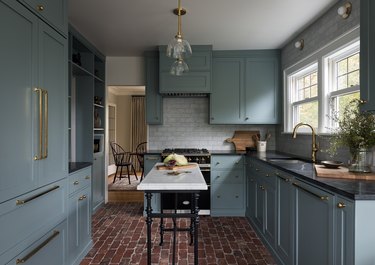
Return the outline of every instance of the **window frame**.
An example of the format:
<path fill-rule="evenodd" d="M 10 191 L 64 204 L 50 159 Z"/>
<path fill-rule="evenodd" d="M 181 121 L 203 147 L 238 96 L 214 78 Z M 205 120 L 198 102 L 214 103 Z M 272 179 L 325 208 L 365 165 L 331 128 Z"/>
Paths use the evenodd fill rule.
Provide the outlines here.
<path fill-rule="evenodd" d="M 317 93 L 318 107 L 318 125 L 317 132 L 320 134 L 330 134 L 331 123 L 329 117 L 331 113 L 330 102 L 330 98 L 339 95 L 349 94 L 356 91 L 359 91 L 359 86 L 351 87 L 336 91 L 329 91 L 332 85 L 333 67 L 329 65 L 329 60 L 337 58 L 345 58 L 344 54 L 350 54 L 357 46 L 359 51 L 359 27 L 356 27 L 336 39 L 293 65 L 284 69 L 283 73 L 284 99 L 284 120 L 283 133 L 292 133 L 294 120 L 292 107 L 294 102 L 292 102 L 293 96 L 290 87 L 293 76 L 315 64 L 317 65 L 318 79 L 318 89 Z M 298 102 L 299 104 L 311 102 L 316 100 L 315 96 L 313 101 L 309 98 Z M 301 131 L 311 134 L 310 130 L 305 130 L 301 127 Z"/>

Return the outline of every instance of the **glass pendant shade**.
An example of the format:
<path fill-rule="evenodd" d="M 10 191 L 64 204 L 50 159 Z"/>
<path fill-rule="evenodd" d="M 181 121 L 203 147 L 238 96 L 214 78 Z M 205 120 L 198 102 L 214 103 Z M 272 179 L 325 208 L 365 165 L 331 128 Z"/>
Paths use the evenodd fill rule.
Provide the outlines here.
<path fill-rule="evenodd" d="M 167 49 L 167 56 L 169 57 L 178 59 L 179 58 L 187 58 L 191 56 L 192 54 L 192 50 L 190 45 L 188 41 L 184 39 L 180 36 L 176 35 L 169 43 Z"/>
<path fill-rule="evenodd" d="M 180 76 L 189 71 L 189 68 L 185 61 L 182 59 L 177 59 L 172 65 L 170 70 L 170 74 L 178 76 Z"/>

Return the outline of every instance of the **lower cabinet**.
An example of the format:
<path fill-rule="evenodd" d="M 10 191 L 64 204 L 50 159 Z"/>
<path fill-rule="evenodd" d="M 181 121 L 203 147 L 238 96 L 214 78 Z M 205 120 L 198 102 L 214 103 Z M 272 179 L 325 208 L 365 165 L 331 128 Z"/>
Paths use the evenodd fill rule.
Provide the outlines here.
<path fill-rule="evenodd" d="M 104 194 L 105 186 L 104 188 L 105 180 L 105 171 L 104 167 L 105 161 L 104 153 L 102 153 L 99 155 L 94 154 L 93 167 L 92 188 L 92 207 L 93 211 L 94 211 L 104 203 Z"/>
<path fill-rule="evenodd" d="M 161 162 L 161 156 L 159 155 L 147 155 L 147 153 L 144 157 L 144 176 L 147 177 L 147 175 L 155 165 L 156 163 Z M 153 211 L 158 212 L 160 211 L 160 194 L 158 193 L 153 193 L 152 195 L 151 206 L 153 210 Z M 144 200 L 144 207 L 146 210 L 146 200 Z"/>
<path fill-rule="evenodd" d="M 91 166 L 73 173 L 69 177 L 69 184 L 71 188 L 68 201 L 68 244 L 67 248 L 68 256 L 68 264 L 72 265 L 75 264 L 79 264 L 81 260 L 87 253 L 91 247 L 92 243 L 91 238 L 91 216 L 92 212 L 91 197 Z"/>
<path fill-rule="evenodd" d="M 211 216 L 245 216 L 245 211 L 246 207 L 245 204 L 246 200 L 244 172 L 244 158 L 240 155 L 213 155 L 211 158 Z"/>
<path fill-rule="evenodd" d="M 334 212 L 333 203 L 334 198 L 333 194 L 299 181 L 293 182 L 295 198 L 294 208 L 295 218 L 295 264 L 298 265 L 334 264 L 333 249 L 333 216 Z"/>
<path fill-rule="evenodd" d="M 67 226 L 66 221 L 64 221 L 45 234 L 26 249 L 21 252 L 15 257 L 11 260 L 4 264 L 9 265 L 19 264 L 36 265 L 52 264 L 55 265 L 66 265 L 66 252 Z"/>

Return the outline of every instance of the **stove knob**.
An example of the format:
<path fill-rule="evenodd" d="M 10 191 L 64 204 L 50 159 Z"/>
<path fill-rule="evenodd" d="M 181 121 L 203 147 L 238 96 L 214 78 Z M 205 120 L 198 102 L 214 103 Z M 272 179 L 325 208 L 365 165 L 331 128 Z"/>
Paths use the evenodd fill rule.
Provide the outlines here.
<path fill-rule="evenodd" d="M 188 162 L 192 162 L 190 161 L 192 160 L 190 156 L 188 159 Z"/>
<path fill-rule="evenodd" d="M 205 157 L 202 157 L 201 159 L 201 163 L 204 164 L 206 163 L 206 161 Z"/>
<path fill-rule="evenodd" d="M 199 158 L 197 156 L 195 159 L 196 163 L 199 163 Z"/>

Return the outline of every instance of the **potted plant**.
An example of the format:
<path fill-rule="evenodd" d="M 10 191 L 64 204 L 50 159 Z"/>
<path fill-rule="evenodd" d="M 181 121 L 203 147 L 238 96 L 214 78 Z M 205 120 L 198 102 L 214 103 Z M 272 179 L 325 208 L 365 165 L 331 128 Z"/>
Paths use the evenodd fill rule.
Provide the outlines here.
<path fill-rule="evenodd" d="M 332 120 L 338 125 L 333 131 L 333 133 L 328 151 L 332 155 L 336 154 L 339 147 L 348 146 L 351 155 L 351 159 L 349 167 L 349 171 L 356 172 L 371 172 L 370 166 L 368 163 L 370 150 L 375 144 L 375 117 L 373 113 L 360 110 L 360 106 L 363 102 L 357 98 L 349 102 L 341 113 L 337 112 L 333 113 Z"/>

